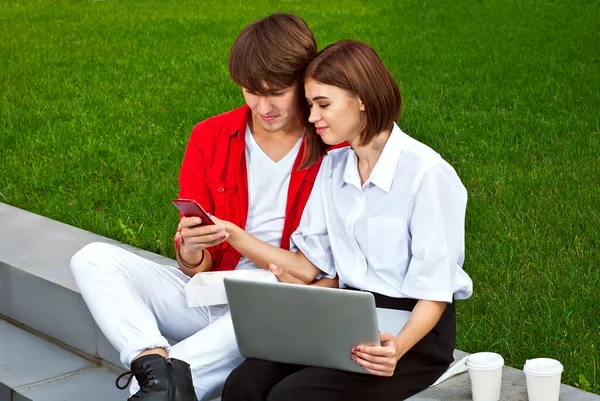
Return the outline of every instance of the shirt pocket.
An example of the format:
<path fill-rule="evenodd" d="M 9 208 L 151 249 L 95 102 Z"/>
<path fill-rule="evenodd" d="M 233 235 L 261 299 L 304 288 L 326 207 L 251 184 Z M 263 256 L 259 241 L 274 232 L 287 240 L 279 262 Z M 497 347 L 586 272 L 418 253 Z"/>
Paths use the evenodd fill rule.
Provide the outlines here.
<path fill-rule="evenodd" d="M 237 183 L 226 183 L 215 181 L 207 181 L 207 184 L 210 190 L 213 201 L 214 209 L 213 214 L 218 218 L 227 220 L 231 220 L 234 210 L 239 209 L 239 200 L 237 195 L 238 189 Z"/>
<path fill-rule="evenodd" d="M 405 217 L 399 216 L 394 216 L 392 217 L 371 217 L 367 218 L 368 245 L 368 255 L 369 261 L 374 269 L 394 269 L 398 275 L 405 271 L 410 257 L 409 252 L 409 238 L 407 225 Z"/>

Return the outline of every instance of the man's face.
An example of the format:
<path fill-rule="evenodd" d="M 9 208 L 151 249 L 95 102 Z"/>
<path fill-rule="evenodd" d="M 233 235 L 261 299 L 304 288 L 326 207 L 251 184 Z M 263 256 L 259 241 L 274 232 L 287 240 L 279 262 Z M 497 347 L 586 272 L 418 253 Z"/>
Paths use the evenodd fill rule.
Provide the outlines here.
<path fill-rule="evenodd" d="M 299 119 L 298 115 L 297 94 L 297 85 L 292 86 L 284 89 L 273 91 L 266 95 L 253 94 L 243 87 L 243 94 L 246 102 L 252 111 L 253 115 L 253 122 L 258 123 L 267 131 L 273 132 L 296 126 Z"/>

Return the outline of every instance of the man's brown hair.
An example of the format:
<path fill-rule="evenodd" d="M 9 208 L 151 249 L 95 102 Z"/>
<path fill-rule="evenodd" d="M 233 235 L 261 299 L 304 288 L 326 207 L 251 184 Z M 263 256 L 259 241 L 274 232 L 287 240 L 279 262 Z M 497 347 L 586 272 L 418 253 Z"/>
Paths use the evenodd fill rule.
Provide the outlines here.
<path fill-rule="evenodd" d="M 304 81 L 311 79 L 323 84 L 337 87 L 346 91 L 353 96 L 358 96 L 363 103 L 365 108 L 366 121 L 361 133 L 359 145 L 363 146 L 369 144 L 374 137 L 381 132 L 392 128 L 394 122 L 399 120 L 401 108 L 401 95 L 397 84 L 373 48 L 362 42 L 348 40 L 344 40 L 328 46 L 320 52 L 307 69 Z"/>
<path fill-rule="evenodd" d="M 270 95 L 282 89 L 297 85 L 298 89 L 298 115 L 301 119 L 306 129 L 306 145 L 311 151 L 302 164 L 301 168 L 307 167 L 318 159 L 325 152 L 326 146 L 314 131 L 314 126 L 308 122 L 309 111 L 305 99 L 304 87 L 301 81 L 307 67 L 317 54 L 317 45 L 313 34 L 304 20 L 300 16 L 289 14 L 276 13 L 251 23 L 244 28 L 234 42 L 230 50 L 228 66 L 230 75 L 233 81 L 251 93 L 264 96 Z"/>
<path fill-rule="evenodd" d="M 231 78 L 240 86 L 255 94 L 266 95 L 291 86 L 299 82 L 308 64 L 313 60 L 317 53 L 317 45 L 313 34 L 304 20 L 296 15 L 276 13 L 251 23 L 244 28 L 233 43 L 229 56 L 229 70 Z"/>

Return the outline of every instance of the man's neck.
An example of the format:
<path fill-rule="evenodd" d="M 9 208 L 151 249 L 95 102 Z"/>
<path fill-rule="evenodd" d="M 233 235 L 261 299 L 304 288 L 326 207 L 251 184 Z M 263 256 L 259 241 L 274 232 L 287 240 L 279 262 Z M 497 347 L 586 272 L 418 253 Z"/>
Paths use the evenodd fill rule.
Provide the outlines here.
<path fill-rule="evenodd" d="M 256 142 L 265 154 L 275 162 L 279 162 L 283 158 L 292 150 L 302 135 L 304 130 L 302 125 L 299 120 L 277 131 L 267 131 L 257 122 L 253 123 L 254 115 L 252 115 L 252 119 L 249 120 L 249 124 L 250 130 Z"/>
<path fill-rule="evenodd" d="M 302 135 L 304 130 L 303 124 L 297 119 L 276 131 L 268 131 L 256 120 L 257 118 L 253 113 L 249 122 L 250 130 L 257 141 L 259 140 L 274 141 L 299 139 Z"/>

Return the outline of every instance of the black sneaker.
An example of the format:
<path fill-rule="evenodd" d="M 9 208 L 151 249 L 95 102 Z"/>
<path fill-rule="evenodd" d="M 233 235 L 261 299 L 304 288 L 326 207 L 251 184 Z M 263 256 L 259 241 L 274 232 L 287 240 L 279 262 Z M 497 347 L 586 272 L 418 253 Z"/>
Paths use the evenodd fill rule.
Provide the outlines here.
<path fill-rule="evenodd" d="M 126 389 L 135 375 L 141 389 L 127 400 L 134 401 L 197 401 L 192 381 L 190 368 L 186 362 L 173 358 L 166 359 L 159 355 L 155 354 L 151 354 L 139 358 L 133 361 L 131 367 L 131 371 L 121 374 L 116 381 L 116 386 L 120 389 Z M 130 375 L 124 386 L 119 385 L 119 380 L 128 375 Z"/>

